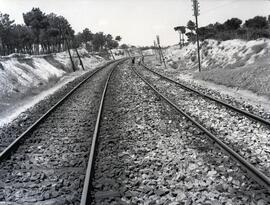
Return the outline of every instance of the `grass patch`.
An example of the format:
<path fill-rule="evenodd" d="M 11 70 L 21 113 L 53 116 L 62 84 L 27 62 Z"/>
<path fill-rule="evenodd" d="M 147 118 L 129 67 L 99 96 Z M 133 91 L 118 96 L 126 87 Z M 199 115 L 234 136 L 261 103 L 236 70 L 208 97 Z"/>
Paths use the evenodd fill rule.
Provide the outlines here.
<path fill-rule="evenodd" d="M 194 62 L 196 61 L 197 57 L 195 56 L 191 56 L 191 61 Z"/>
<path fill-rule="evenodd" d="M 223 49 L 226 47 L 222 46 L 220 48 L 221 50 L 225 50 Z"/>
<path fill-rule="evenodd" d="M 174 69 L 177 69 L 178 67 L 178 63 L 174 61 L 172 61 L 172 63 L 171 61 L 169 65 Z"/>
<path fill-rule="evenodd" d="M 18 78 L 14 76 L 11 76 L 10 80 L 11 80 L 13 84 L 17 84 L 18 82 Z"/>
<path fill-rule="evenodd" d="M 21 64 L 16 63 L 15 66 L 19 68 L 25 72 L 26 73 L 30 73 L 29 67 L 28 69 L 26 66 L 25 66 Z"/>
<path fill-rule="evenodd" d="M 47 55 L 49 56 L 45 56 L 44 59 L 50 64 L 54 67 L 55 67 L 64 71 L 69 71 L 70 69 L 65 67 L 63 64 L 55 59 L 54 58 L 52 55 Z"/>
<path fill-rule="evenodd" d="M 260 53 L 263 49 L 267 47 L 267 43 L 262 43 L 264 44 L 254 45 L 252 48 L 252 49 L 256 54 Z"/>
<path fill-rule="evenodd" d="M 5 70 L 3 65 L 2 64 L 1 62 L 0 65 L 0 69 L 4 71 Z"/>
<path fill-rule="evenodd" d="M 18 62 L 27 64 L 28 65 L 34 69 L 35 69 L 33 59 L 31 58 L 26 58 L 28 59 L 22 58 L 18 58 L 18 60 L 17 58 Z"/>
<path fill-rule="evenodd" d="M 231 66 L 232 70 L 234 68 L 245 66 L 246 62 L 245 60 L 238 60 L 240 61 L 236 61 L 236 63 L 235 63 Z"/>
<path fill-rule="evenodd" d="M 21 92 L 16 88 L 13 88 L 13 91 L 17 93 Z"/>

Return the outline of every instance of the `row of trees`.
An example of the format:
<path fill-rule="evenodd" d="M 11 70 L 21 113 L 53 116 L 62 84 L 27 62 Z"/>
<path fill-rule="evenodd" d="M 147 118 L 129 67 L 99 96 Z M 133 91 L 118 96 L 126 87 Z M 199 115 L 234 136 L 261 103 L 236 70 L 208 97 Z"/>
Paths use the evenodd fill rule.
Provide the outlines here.
<path fill-rule="evenodd" d="M 23 53 L 34 54 L 58 52 L 65 50 L 68 47 L 75 48 L 84 43 L 90 51 L 99 51 L 107 49 L 117 48 L 121 39 L 120 35 L 113 38 L 112 34 L 104 34 L 103 32 L 93 33 L 87 28 L 80 32 L 76 35 L 69 22 L 63 16 L 59 16 L 53 13 L 46 14 L 38 8 L 34 8 L 30 11 L 23 14 L 24 24 L 15 24 L 13 19 L 12 21 L 8 14 L 2 14 L 0 11 L 0 55 L 7 55 L 13 53 Z"/>
<path fill-rule="evenodd" d="M 252 40 L 260 38 L 270 38 L 270 16 L 266 17 L 260 16 L 255 17 L 247 20 L 243 23 L 242 19 L 234 18 L 229 19 L 222 24 L 217 22 L 214 24 L 210 24 L 206 26 L 198 28 L 198 32 L 200 40 L 211 39 L 220 40 L 241 39 L 248 40 Z M 195 24 L 193 21 L 189 21 L 186 27 L 181 25 L 181 32 L 187 36 L 188 40 L 192 42 L 196 40 Z M 176 28 L 180 29 L 179 27 Z"/>
<path fill-rule="evenodd" d="M 119 42 L 123 39 L 119 36 L 116 36 L 115 38 L 110 34 L 104 34 L 103 32 L 93 33 L 87 28 L 86 27 L 83 31 L 78 33 L 75 37 L 75 41 L 77 45 L 77 46 L 81 44 L 85 44 L 88 50 L 91 51 L 101 51 L 105 49 L 111 49 L 119 47 Z"/>

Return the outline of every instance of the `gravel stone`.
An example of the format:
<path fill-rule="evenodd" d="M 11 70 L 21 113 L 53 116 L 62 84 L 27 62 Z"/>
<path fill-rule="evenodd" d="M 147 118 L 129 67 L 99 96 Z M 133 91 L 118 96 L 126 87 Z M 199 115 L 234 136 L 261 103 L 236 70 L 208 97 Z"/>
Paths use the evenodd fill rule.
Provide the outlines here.
<path fill-rule="evenodd" d="M 240 155 L 246 159 L 252 164 L 262 171 L 266 175 L 270 178 L 270 152 L 268 152 L 270 146 L 268 137 L 270 134 L 270 130 L 268 127 L 264 126 L 257 122 L 255 122 L 248 118 L 219 104 L 215 103 L 189 91 L 184 90 L 180 87 L 157 76 L 142 67 L 138 67 L 138 69 L 151 83 L 155 85 L 157 89 L 170 98 L 184 111 L 194 118 L 198 122 L 205 126 L 211 132 L 236 151 Z"/>
<path fill-rule="evenodd" d="M 112 67 L 112 64 L 99 72 L 84 84 L 77 90 L 39 125 L 24 141 L 12 155 L 13 156 L 0 163 L 0 184 L 3 185 L 3 190 L 0 194 L 0 199 L 6 202 L 24 204 L 30 203 L 45 204 L 79 204 L 81 196 L 91 143 L 92 132 L 93 132 L 100 99 L 108 74 Z"/>
<path fill-rule="evenodd" d="M 102 118 L 102 125 L 100 131 L 99 143 L 95 168 L 94 192 L 111 191 L 121 193 L 120 201 L 129 204 L 229 204 L 254 204 L 263 199 L 270 203 L 270 198 L 266 191 L 244 175 L 243 171 L 238 167 L 236 163 L 226 156 L 210 142 L 206 136 L 183 117 L 177 113 L 155 95 L 132 71 L 129 65 L 125 64 L 113 74 L 112 81 L 109 86 Z M 100 185 L 101 180 L 110 176 L 119 184 L 118 188 L 104 183 Z M 93 204 L 110 204 L 109 200 L 94 201 Z"/>

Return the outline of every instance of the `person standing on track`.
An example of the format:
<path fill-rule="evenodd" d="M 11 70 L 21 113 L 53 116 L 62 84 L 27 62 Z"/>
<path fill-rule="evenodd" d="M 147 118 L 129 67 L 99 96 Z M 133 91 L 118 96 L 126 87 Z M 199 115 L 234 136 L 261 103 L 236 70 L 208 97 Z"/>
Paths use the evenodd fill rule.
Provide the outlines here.
<path fill-rule="evenodd" d="M 132 60 L 132 65 L 136 64 L 135 63 L 135 57 L 133 57 Z"/>

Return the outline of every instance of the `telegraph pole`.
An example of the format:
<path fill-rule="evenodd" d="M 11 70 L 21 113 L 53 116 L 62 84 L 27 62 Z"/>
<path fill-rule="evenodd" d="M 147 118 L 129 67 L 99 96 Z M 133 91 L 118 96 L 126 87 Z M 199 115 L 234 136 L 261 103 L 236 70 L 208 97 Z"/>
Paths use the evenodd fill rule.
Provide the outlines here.
<path fill-rule="evenodd" d="M 80 63 L 80 65 L 81 65 L 83 70 L 85 70 L 84 66 L 78 51 L 76 47 L 77 46 L 74 46 L 74 50 L 75 50 Z M 71 37 L 70 33 L 71 32 L 67 31 L 68 35 Z M 74 44 L 74 41 L 73 42 Z M 73 64 L 74 64 L 74 63 L 73 62 Z"/>
<path fill-rule="evenodd" d="M 179 32 L 180 42 L 179 40 L 180 44 L 179 42 L 180 46 L 180 50 L 182 47 L 182 34 L 180 30 Z"/>
<path fill-rule="evenodd" d="M 157 36 L 157 42 L 160 53 L 160 57 L 163 61 L 165 69 L 167 69 L 166 63 L 165 62 L 165 58 L 164 58 L 160 44 L 160 39 L 158 35 Z"/>
<path fill-rule="evenodd" d="M 159 55 L 159 58 L 161 64 L 162 62 L 162 57 L 160 47 L 160 40 L 158 35 L 156 36 L 157 42 L 157 51 Z"/>
<path fill-rule="evenodd" d="M 73 72 L 75 72 L 75 65 L 72 58 L 70 50 L 70 47 L 67 39 L 64 40 L 66 40 L 66 44 L 67 46 L 68 52 L 72 65 Z"/>
<path fill-rule="evenodd" d="M 198 0 L 192 0 L 193 2 L 193 7 L 194 13 L 196 24 L 196 38 L 197 44 L 198 60 L 199 72 L 201 72 L 201 68 L 200 55 L 200 46 L 199 42 L 198 29 L 198 24 L 199 8 L 199 4 Z"/>
<path fill-rule="evenodd" d="M 62 28 L 59 23 L 58 26 L 61 36 L 62 34 L 63 39 L 66 43 L 67 48 L 69 56 L 71 61 L 73 72 L 75 72 L 76 71 L 74 62 L 71 55 L 69 43 L 67 38 L 65 34 L 62 30 Z"/>
<path fill-rule="evenodd" d="M 158 61 L 160 59 L 159 56 L 157 49 L 157 45 L 155 41 L 154 42 L 154 50 L 156 58 Z"/>
<path fill-rule="evenodd" d="M 70 47 L 68 39 L 67 40 L 66 36 L 64 36 L 64 39 L 66 42 L 68 53 L 71 61 L 73 72 L 75 72 L 76 71 L 74 62 L 72 58 L 71 52 L 70 51 Z"/>
<path fill-rule="evenodd" d="M 75 49 L 76 53 L 79 59 L 79 61 L 81 65 L 83 70 L 85 70 L 84 66 L 78 51 L 76 47 Z"/>
<path fill-rule="evenodd" d="M 109 48 L 108 47 L 109 52 L 113 58 L 114 61 L 115 59 L 115 58 L 111 49 Z"/>
<path fill-rule="evenodd" d="M 143 57 L 144 56 L 142 50 L 143 49 L 139 49 L 140 51 L 141 57 Z"/>
<path fill-rule="evenodd" d="M 129 57 L 131 57 L 131 56 L 128 49 L 126 49 L 126 51 Z"/>

